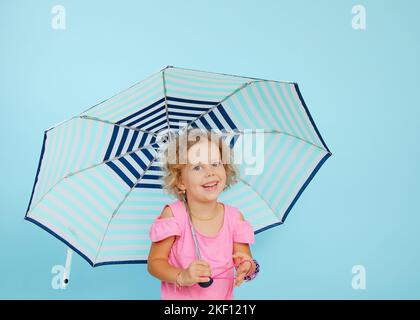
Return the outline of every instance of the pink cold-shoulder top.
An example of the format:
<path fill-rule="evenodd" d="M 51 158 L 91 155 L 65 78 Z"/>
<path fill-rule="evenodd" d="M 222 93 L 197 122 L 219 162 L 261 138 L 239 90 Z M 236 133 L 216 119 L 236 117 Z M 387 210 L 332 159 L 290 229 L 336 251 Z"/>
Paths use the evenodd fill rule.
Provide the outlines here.
<path fill-rule="evenodd" d="M 217 274 L 233 266 L 233 243 L 254 243 L 254 233 L 252 227 L 249 222 L 245 220 L 241 220 L 239 210 L 235 207 L 224 203 L 224 218 L 222 227 L 215 236 L 208 236 L 202 234 L 195 228 L 198 245 L 200 250 L 201 258 L 209 263 L 213 275 Z M 155 218 L 150 228 L 149 236 L 152 242 L 156 242 L 173 235 L 177 236 L 170 251 L 168 258 L 168 262 L 173 266 L 184 269 L 188 268 L 192 261 L 198 259 L 196 251 L 189 218 L 188 213 L 184 204 L 180 199 L 164 206 L 170 206 L 174 217 L 167 218 L 161 218 L 160 215 Z M 162 300 L 196 300 L 200 299 L 213 300 L 233 300 L 234 276 L 234 267 L 220 275 L 232 278 L 228 279 L 215 279 L 212 285 L 207 288 L 203 288 L 196 284 L 189 286 L 184 286 L 177 288 L 174 282 L 161 281 L 161 296 Z"/>

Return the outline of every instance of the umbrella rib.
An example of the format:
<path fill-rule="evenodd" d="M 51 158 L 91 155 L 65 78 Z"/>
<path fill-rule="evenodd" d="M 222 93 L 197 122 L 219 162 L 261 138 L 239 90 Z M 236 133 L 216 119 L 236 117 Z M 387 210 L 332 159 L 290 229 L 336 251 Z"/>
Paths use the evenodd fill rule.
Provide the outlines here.
<path fill-rule="evenodd" d="M 163 85 L 165 104 L 166 116 L 168 131 L 170 130 L 169 116 L 168 113 L 167 94 L 166 82 L 165 77 L 165 72 L 166 71 L 162 70 L 162 75 Z"/>
<path fill-rule="evenodd" d="M 83 115 L 84 116 L 80 116 L 80 118 L 88 120 L 96 121 L 101 122 L 112 125 L 135 131 L 142 132 L 152 135 L 156 137 L 157 137 L 157 134 L 153 132 L 145 130 L 132 127 L 120 124 L 106 120 L 100 119 L 96 117 L 94 117 Z"/>
<path fill-rule="evenodd" d="M 134 153 L 140 150 L 149 148 L 154 144 L 158 142 L 160 140 L 156 140 L 153 144 L 149 144 L 133 150 L 129 152 L 124 153 L 116 157 L 111 158 L 105 161 L 92 165 L 88 167 L 68 174 L 64 176 L 59 180 L 52 186 L 50 188 L 39 200 L 28 213 L 28 214 L 35 209 L 48 193 L 58 184 L 63 180 L 71 176 L 75 175 L 92 168 L 105 164 L 114 160 L 118 160 L 118 159 L 130 154 Z"/>
<path fill-rule="evenodd" d="M 250 81 L 242 85 L 224 98 L 214 106 L 210 108 L 205 112 L 201 114 L 196 118 L 189 122 L 186 127 L 187 131 L 190 126 L 190 125 L 198 120 L 202 117 L 211 112 L 211 111 L 219 106 L 225 101 L 246 87 L 253 83 L 260 82 L 267 82 L 272 80 L 257 80 L 255 81 Z M 331 154 L 329 151 L 307 140 L 292 134 L 285 132 L 277 130 L 265 131 L 264 129 L 264 133 L 282 133 L 303 141 Z M 242 130 L 236 130 L 239 132 L 244 133 L 244 131 Z"/>
<path fill-rule="evenodd" d="M 109 220 L 107 227 L 105 231 L 99 247 L 98 250 L 97 254 L 93 263 L 94 265 L 97 260 L 100 253 L 101 247 L 102 249 L 103 242 L 107 233 L 112 220 L 117 213 L 120 208 L 137 184 L 143 177 L 147 171 L 152 165 L 158 157 L 159 153 L 158 152 L 152 160 L 151 160 L 149 165 L 144 171 L 142 175 L 137 180 L 126 194 L 124 198 L 122 200 L 114 210 L 110 219 Z"/>

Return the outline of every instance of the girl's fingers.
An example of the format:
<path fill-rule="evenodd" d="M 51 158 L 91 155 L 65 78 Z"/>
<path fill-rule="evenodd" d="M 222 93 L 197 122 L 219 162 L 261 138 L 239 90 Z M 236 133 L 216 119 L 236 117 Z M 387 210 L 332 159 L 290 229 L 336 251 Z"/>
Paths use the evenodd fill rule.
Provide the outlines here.
<path fill-rule="evenodd" d="M 200 274 L 205 274 L 210 276 L 211 274 L 211 270 L 207 268 L 198 268 L 197 267 L 196 272 Z"/>
<path fill-rule="evenodd" d="M 196 282 L 207 282 L 211 280 L 207 277 L 198 277 L 196 280 Z"/>
<path fill-rule="evenodd" d="M 236 274 L 237 274 L 237 277 L 241 277 L 246 275 L 247 271 L 242 269 L 241 269 L 239 270 L 238 270 Z"/>
<path fill-rule="evenodd" d="M 196 266 L 197 265 L 198 265 L 206 267 L 210 267 L 210 265 L 208 264 L 209 263 L 203 260 L 196 260 L 194 261 Z"/>
<path fill-rule="evenodd" d="M 241 279 L 245 277 L 246 273 L 244 272 L 240 272 L 242 273 L 237 273 L 236 278 L 237 278 Z"/>
<path fill-rule="evenodd" d="M 242 284 L 243 280 L 235 280 L 235 286 L 238 286 Z"/>
<path fill-rule="evenodd" d="M 244 277 L 246 273 L 244 272 L 238 272 L 236 275 L 235 281 L 235 285 L 240 285 L 244 279 Z"/>
<path fill-rule="evenodd" d="M 244 274 L 244 275 L 248 272 L 249 272 L 250 267 L 252 267 L 248 264 L 250 263 L 244 263 L 240 265 L 237 270 L 237 274 Z"/>

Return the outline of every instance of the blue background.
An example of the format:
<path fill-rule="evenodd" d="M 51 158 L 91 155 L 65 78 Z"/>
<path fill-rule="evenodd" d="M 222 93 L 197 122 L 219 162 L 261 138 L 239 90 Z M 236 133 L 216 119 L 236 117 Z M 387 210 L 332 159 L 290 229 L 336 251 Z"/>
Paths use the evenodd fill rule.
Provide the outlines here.
<path fill-rule="evenodd" d="M 38 227 L 23 219 L 30 199 L 41 150 L 44 130 L 83 111 L 168 65 L 269 79 L 297 81 L 309 109 L 322 135 L 333 154 L 317 174 L 292 210 L 285 224 L 258 234 L 251 250 L 262 266 L 258 278 L 235 289 L 235 299 L 420 299 L 419 209 L 418 202 L 420 118 L 418 89 L 419 81 L 419 3 L 414 1 L 251 1 L 56 1 L 9 1 L 0 2 L 0 70 L 1 142 L 2 146 L 0 192 L 0 299 L 160 299 L 160 281 L 148 274 L 146 264 L 91 268 L 79 255 L 73 255 L 71 281 L 66 290 L 53 290 L 51 284 L 53 265 L 65 264 L 66 246 Z M 351 25 L 353 15 L 350 9 L 357 4 L 365 5 L 367 13 L 367 30 L 354 30 Z M 66 30 L 51 29 L 51 8 L 58 4 L 66 8 Z M 366 290 L 354 290 L 351 285 L 353 265 L 363 265 L 366 270 Z"/>

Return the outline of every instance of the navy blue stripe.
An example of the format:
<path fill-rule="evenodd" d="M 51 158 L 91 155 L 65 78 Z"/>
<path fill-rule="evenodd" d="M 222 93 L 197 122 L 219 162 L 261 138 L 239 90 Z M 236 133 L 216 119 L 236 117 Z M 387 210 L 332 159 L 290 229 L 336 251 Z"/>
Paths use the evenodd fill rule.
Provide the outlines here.
<path fill-rule="evenodd" d="M 119 143 L 119 145 L 117 151 L 115 155 L 116 157 L 120 155 L 123 149 L 128 135 L 129 129 L 125 128 L 123 132 L 122 138 L 121 139 Z"/>
<path fill-rule="evenodd" d="M 142 113 L 149 110 L 157 105 L 164 102 L 165 99 L 163 98 L 159 100 L 144 108 L 140 110 L 135 113 L 128 116 L 118 121 L 117 124 L 122 124 L 127 121 L 136 117 Z"/>
<path fill-rule="evenodd" d="M 164 114 L 154 119 L 151 119 L 151 120 L 144 123 L 139 126 L 135 127 L 137 128 L 145 130 L 149 130 L 150 132 L 150 128 L 154 127 L 153 126 L 149 128 L 145 126 L 160 119 L 160 118 L 164 119 L 163 118 L 165 119 L 163 120 L 156 125 L 159 125 L 163 123 L 161 122 L 166 122 L 166 114 Z M 156 126 L 155 124 L 154 126 Z"/>
<path fill-rule="evenodd" d="M 282 222 L 278 222 L 262 228 L 255 231 L 254 230 L 254 234 L 257 234 L 266 230 L 282 224 L 284 223 Z"/>
<path fill-rule="evenodd" d="M 117 261 L 101 262 L 94 265 L 94 267 L 102 266 L 107 265 L 127 264 L 147 264 L 147 260 L 130 260 L 126 261 Z"/>
<path fill-rule="evenodd" d="M 299 87 L 297 83 L 294 83 L 294 86 L 301 102 L 304 107 L 305 110 L 315 130 L 325 149 L 330 153 L 331 153 L 327 146 L 326 145 L 311 115 L 301 94 Z"/>
<path fill-rule="evenodd" d="M 166 119 L 152 126 L 145 129 L 146 130 L 151 131 L 156 128 L 161 126 L 163 124 L 167 123 L 166 117 L 164 118 Z"/>
<path fill-rule="evenodd" d="M 171 108 L 185 110 L 189 110 L 204 111 L 204 112 L 209 110 L 210 108 L 195 107 L 187 106 L 183 106 L 168 104 L 168 110 L 173 109 Z"/>
<path fill-rule="evenodd" d="M 231 130 L 232 129 L 237 129 L 236 125 L 233 122 L 230 118 L 229 116 L 222 105 L 219 105 L 217 108 L 219 111 L 223 116 L 226 122 L 229 124 Z"/>
<path fill-rule="evenodd" d="M 180 126 L 175 123 L 179 123 L 179 121 L 177 121 L 173 120 L 175 121 L 170 121 L 170 128 L 173 129 L 179 129 L 182 127 Z"/>
<path fill-rule="evenodd" d="M 146 115 L 131 122 L 127 124 L 127 125 L 131 127 L 134 126 L 142 121 L 146 119 L 150 119 L 153 116 L 159 113 L 160 113 L 165 110 L 165 106 L 163 106 Z M 155 119 L 159 119 L 157 118 L 164 116 L 161 114 L 159 116 L 152 118 Z M 144 123 L 142 124 L 144 125 L 148 122 Z M 166 111 L 164 114 L 166 115 Z"/>
<path fill-rule="evenodd" d="M 110 155 L 114 146 L 118 132 L 119 128 L 118 126 L 114 126 L 114 127 L 111 139 L 109 143 L 108 148 L 103 161 L 105 161 L 109 159 L 110 157 Z"/>
<path fill-rule="evenodd" d="M 137 148 L 144 147 L 145 145 L 145 143 L 147 138 L 147 134 L 143 134 L 143 135 L 138 146 L 137 147 Z"/>
<path fill-rule="evenodd" d="M 154 156 L 146 149 L 144 149 L 140 150 L 144 153 L 142 154 L 145 154 L 147 158 L 151 161 L 155 160 L 154 159 Z"/>
<path fill-rule="evenodd" d="M 137 165 L 138 163 L 139 165 L 143 170 L 143 173 L 147 168 L 147 166 L 136 153 L 131 153 L 130 155 L 133 160 L 136 161 Z"/>
<path fill-rule="evenodd" d="M 181 116 L 186 117 L 190 117 L 194 119 L 198 117 L 199 115 L 200 117 L 200 114 L 192 113 L 184 113 L 178 112 L 168 111 L 168 115 Z M 177 120 L 179 120 L 178 118 Z"/>
<path fill-rule="evenodd" d="M 146 117 L 151 120 L 149 120 L 145 122 L 140 124 L 139 123 L 141 121 L 134 121 L 129 124 L 130 126 L 134 126 L 137 127 L 138 128 L 142 128 L 153 122 L 158 120 L 161 118 L 166 118 L 166 112 L 160 112 L 161 114 L 156 115 L 159 112 L 153 112 Z M 152 117 L 150 117 L 154 115 L 155 115 L 157 116 Z M 137 123 L 138 125 L 136 126 L 135 126 Z"/>
<path fill-rule="evenodd" d="M 144 175 L 143 175 L 142 179 L 149 179 L 156 180 L 161 179 L 161 176 L 157 175 L 154 175 L 146 174 Z"/>
<path fill-rule="evenodd" d="M 106 164 L 120 176 L 126 183 L 131 189 L 134 183 L 118 168 L 118 166 L 111 162 L 107 162 Z"/>
<path fill-rule="evenodd" d="M 204 125 L 206 129 L 211 130 L 212 127 L 210 125 L 206 120 L 204 117 L 202 117 L 199 119 L 195 121 L 199 121 Z"/>
<path fill-rule="evenodd" d="M 38 177 L 40 172 L 40 169 L 42 161 L 44 155 L 47 137 L 47 131 L 45 131 L 44 134 L 42 147 L 37 170 L 35 179 L 30 199 L 25 216 L 26 217 L 29 211 L 29 209 L 31 205 L 34 193 L 35 188 L 38 181 Z"/>
<path fill-rule="evenodd" d="M 239 138 L 239 137 L 238 135 L 234 135 L 231 140 L 230 143 L 230 148 L 233 149 L 236 142 Z"/>
<path fill-rule="evenodd" d="M 218 129 L 224 129 L 223 125 L 221 123 L 217 117 L 214 113 L 213 111 L 209 112 L 208 114 L 216 125 Z M 225 129 L 227 129 L 226 127 Z"/>
<path fill-rule="evenodd" d="M 136 177 L 134 178 L 138 179 L 140 177 L 140 173 L 126 160 L 128 159 L 122 158 L 117 159 Z"/>
<path fill-rule="evenodd" d="M 156 171 L 163 171 L 161 167 L 159 166 L 151 166 L 150 165 L 149 170 Z"/>
<path fill-rule="evenodd" d="M 137 139 L 139 132 L 140 131 L 134 131 L 134 133 L 133 134 L 128 148 L 127 151 L 128 152 L 132 151 L 134 146 L 135 142 Z"/>
<path fill-rule="evenodd" d="M 166 99 L 169 101 L 173 101 L 189 103 L 199 104 L 206 105 L 216 105 L 220 102 L 209 101 L 197 100 L 193 100 L 182 98 L 177 98 L 168 96 Z"/>
<path fill-rule="evenodd" d="M 139 183 L 134 187 L 138 188 L 145 187 L 143 188 L 156 189 L 163 189 L 162 185 L 149 184 Z"/>

